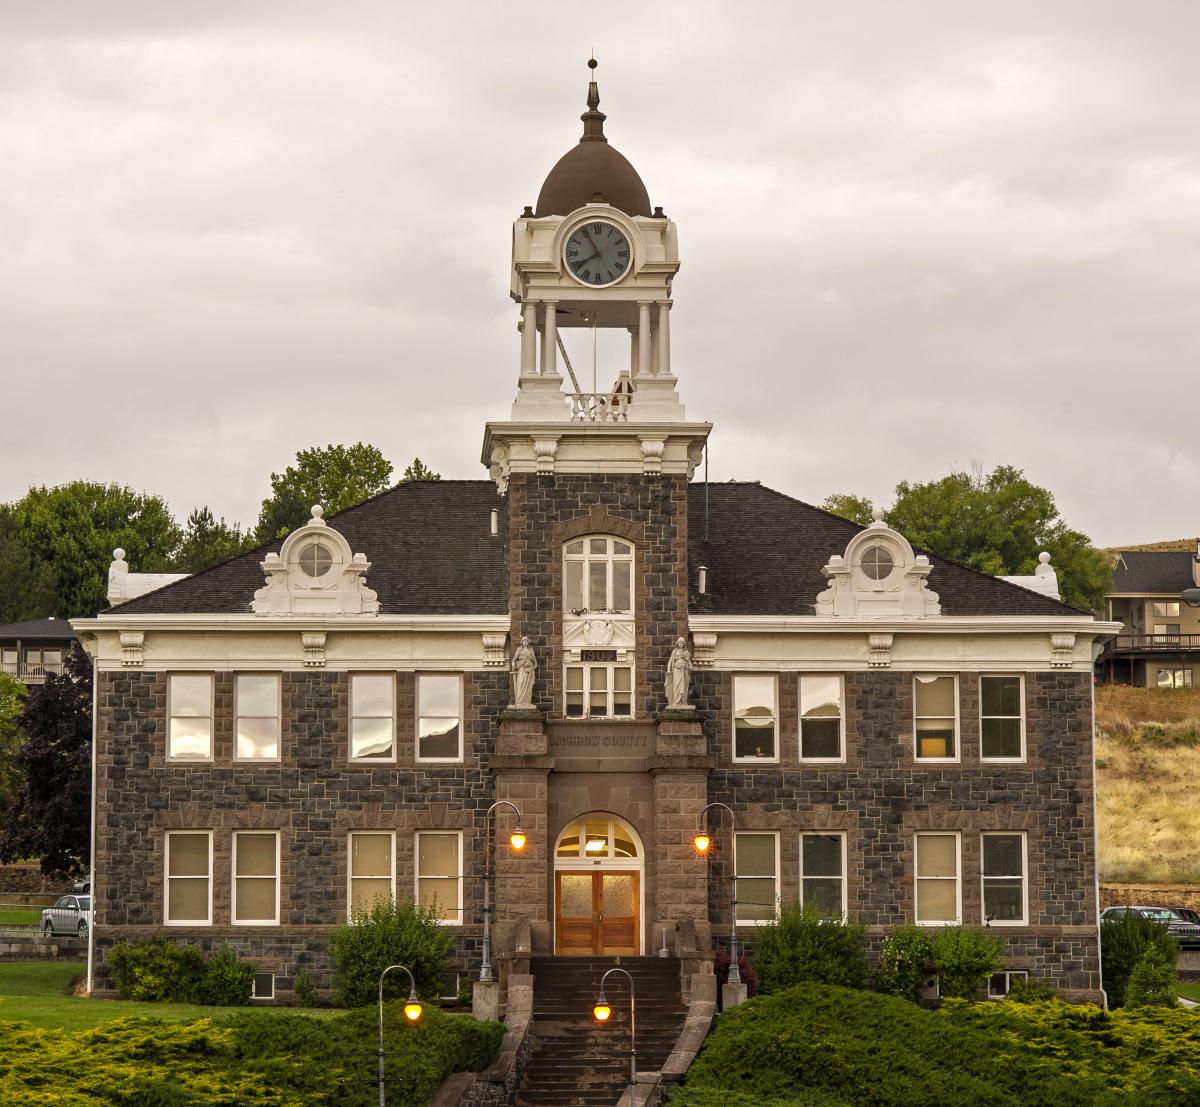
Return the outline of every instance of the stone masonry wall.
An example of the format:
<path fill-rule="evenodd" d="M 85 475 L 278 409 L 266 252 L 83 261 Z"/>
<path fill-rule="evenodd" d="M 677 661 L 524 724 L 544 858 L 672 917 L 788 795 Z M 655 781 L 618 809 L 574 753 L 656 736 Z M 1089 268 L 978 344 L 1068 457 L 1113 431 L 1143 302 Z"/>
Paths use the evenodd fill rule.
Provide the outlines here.
<path fill-rule="evenodd" d="M 506 672 L 464 674 L 464 762 L 446 767 L 415 764 L 415 675 L 397 673 L 397 763 L 376 765 L 348 764 L 348 675 L 309 670 L 282 674 L 281 763 L 233 763 L 233 673 L 215 674 L 214 762 L 182 764 L 166 762 L 166 674 L 147 672 L 101 673 L 97 699 L 98 816 L 95 883 L 96 905 L 97 987 L 106 987 L 104 956 L 115 940 L 161 934 L 206 946 L 225 941 L 254 958 L 260 971 L 277 973 L 277 992 L 288 992 L 299 968 L 308 968 L 320 988 L 331 985 L 325 945 L 328 928 L 346 919 L 348 834 L 352 830 L 396 830 L 396 889 L 401 900 L 414 896 L 414 830 L 459 828 L 464 829 L 464 923 L 459 932 L 458 963 L 475 962 L 482 919 L 482 818 L 493 797 L 487 759 L 494 750 L 498 714 L 509 695 Z M 213 926 L 164 927 L 164 833 L 172 828 L 214 830 Z M 231 845 L 233 829 L 278 829 L 281 834 L 280 925 L 263 927 L 231 926 Z"/>
<path fill-rule="evenodd" d="M 665 703 L 665 667 L 676 637 L 687 634 L 687 488 L 684 476 L 592 475 L 545 475 L 513 474 L 509 487 L 509 590 L 513 643 L 528 635 L 540 661 L 534 703 L 551 719 L 563 716 L 562 633 L 562 544 L 581 535 L 604 534 L 625 538 L 635 545 L 634 598 L 636 632 L 635 713 L 643 718 L 654 717 Z"/>
<path fill-rule="evenodd" d="M 840 830 L 847 834 L 847 891 L 850 914 L 868 927 L 875 953 L 886 932 L 914 919 L 914 832 L 926 830 L 961 831 L 963 923 L 982 927 L 980 831 L 1012 829 L 1028 834 L 1029 927 L 993 927 L 1004 940 L 1011 969 L 1027 968 L 1070 992 L 1095 998 L 1099 982 L 1092 789 L 1091 675 L 1072 672 L 1026 672 L 1027 764 L 995 764 L 979 762 L 978 676 L 960 673 L 961 763 L 941 767 L 913 761 L 912 673 L 871 671 L 846 673 L 846 763 L 802 767 L 798 758 L 797 674 L 780 673 L 780 763 L 758 767 L 732 763 L 731 675 L 712 671 L 697 676 L 695 701 L 703 707 L 710 753 L 718 761 L 709 781 L 709 799 L 725 801 L 737 811 L 739 828 L 779 830 L 782 902 L 799 899 L 799 835 L 802 830 Z M 728 926 L 731 888 L 727 827 L 720 827 L 709 885 L 709 916 L 719 937 Z M 741 931 L 752 943 L 753 927 Z"/>

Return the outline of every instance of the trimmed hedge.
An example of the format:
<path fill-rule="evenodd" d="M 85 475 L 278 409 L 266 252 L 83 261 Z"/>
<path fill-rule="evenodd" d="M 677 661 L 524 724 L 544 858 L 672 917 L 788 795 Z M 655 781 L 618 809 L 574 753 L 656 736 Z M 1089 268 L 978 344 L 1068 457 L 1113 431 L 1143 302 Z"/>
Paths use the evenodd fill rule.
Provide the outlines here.
<path fill-rule="evenodd" d="M 254 964 L 240 959 L 232 948 L 222 945 L 207 960 L 197 947 L 177 944 L 165 938 L 159 937 L 135 942 L 118 942 L 110 953 L 108 961 L 115 988 L 127 999 L 153 1002 L 164 1001 L 219 1006 L 246 1006 L 250 1004 L 255 970 Z"/>
<path fill-rule="evenodd" d="M 754 940 L 753 965 L 757 975 L 759 991 L 763 994 L 775 993 L 802 983 L 822 983 L 854 988 L 865 987 L 869 974 L 865 928 L 822 916 L 816 905 L 793 903 L 783 907 L 776 921 L 760 929 Z"/>
<path fill-rule="evenodd" d="M 1075 1006 L 1052 1000 L 1034 1005 L 947 1001 L 939 1011 L 925 1011 L 904 999 L 811 983 L 754 1000 L 721 1016 L 682 1087 L 669 1094 L 669 1107 L 983 1107 L 1182 1107 L 1200 1102 L 1200 1018 L 1185 1009 L 1147 1008 L 1106 1013 L 1093 1006 Z"/>
<path fill-rule="evenodd" d="M 97 1103 L 132 1107 L 267 1107 L 372 1107 L 377 1101 L 376 1068 L 377 1029 L 375 1008 L 365 1008 L 327 1019 L 265 1011 L 231 1012 L 185 1025 L 141 1017 L 120 1019 L 83 1032 L 48 1031 L 17 1022 L 0 1022 L 0 1103 L 52 1103 L 57 1107 L 96 1107 Z M 427 1104 L 441 1081 L 451 1072 L 482 1069 L 494 1060 L 505 1029 L 501 1023 L 483 1023 L 428 1007 L 420 1024 L 407 1024 L 400 1002 L 386 1005 L 385 1058 L 388 1102 L 414 1107 Z"/>

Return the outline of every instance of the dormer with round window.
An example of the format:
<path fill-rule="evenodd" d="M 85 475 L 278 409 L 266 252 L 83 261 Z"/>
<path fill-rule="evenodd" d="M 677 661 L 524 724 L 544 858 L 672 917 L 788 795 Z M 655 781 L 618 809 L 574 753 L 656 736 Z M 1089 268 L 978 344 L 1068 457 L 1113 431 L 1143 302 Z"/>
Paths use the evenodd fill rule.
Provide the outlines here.
<path fill-rule="evenodd" d="M 366 574 L 371 566 L 364 554 L 352 552 L 346 538 L 325 522 L 323 508 L 316 504 L 309 524 L 289 534 L 278 553 L 268 553 L 261 564 L 266 580 L 264 586 L 255 592 L 250 608 L 256 615 L 377 615 L 379 610 L 377 594 L 366 586 Z"/>

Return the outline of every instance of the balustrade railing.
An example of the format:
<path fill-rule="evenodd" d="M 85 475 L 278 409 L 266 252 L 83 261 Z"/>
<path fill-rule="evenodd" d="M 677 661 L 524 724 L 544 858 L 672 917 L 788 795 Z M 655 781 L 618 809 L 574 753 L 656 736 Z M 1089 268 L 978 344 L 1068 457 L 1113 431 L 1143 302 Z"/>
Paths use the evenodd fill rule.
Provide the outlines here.
<path fill-rule="evenodd" d="M 623 422 L 628 420 L 629 395 L 620 391 L 601 393 L 571 393 L 572 421 L 579 422 Z"/>
<path fill-rule="evenodd" d="M 0 662 L 0 671 L 4 674 L 18 679 L 26 683 L 41 682 L 50 674 L 59 675 L 64 671 L 62 663 L 29 664 L 21 662 Z"/>
<path fill-rule="evenodd" d="M 1108 644 L 1106 651 L 1111 654 L 1133 652 L 1163 652 L 1174 653 L 1192 651 L 1200 651 L 1200 634 L 1189 634 L 1143 634 L 1119 635 Z"/>

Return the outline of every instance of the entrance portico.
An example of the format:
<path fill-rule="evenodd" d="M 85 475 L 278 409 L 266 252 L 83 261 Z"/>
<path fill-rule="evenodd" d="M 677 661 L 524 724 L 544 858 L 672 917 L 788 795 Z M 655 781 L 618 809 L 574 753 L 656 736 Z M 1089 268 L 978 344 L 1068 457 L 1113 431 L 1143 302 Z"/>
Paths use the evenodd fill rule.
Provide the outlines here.
<path fill-rule="evenodd" d="M 592 813 L 571 821 L 559 836 L 554 855 L 554 949 L 558 955 L 579 956 L 640 955 L 644 949 L 644 927 L 641 908 L 644 852 L 637 831 L 622 819 L 603 813 Z"/>

